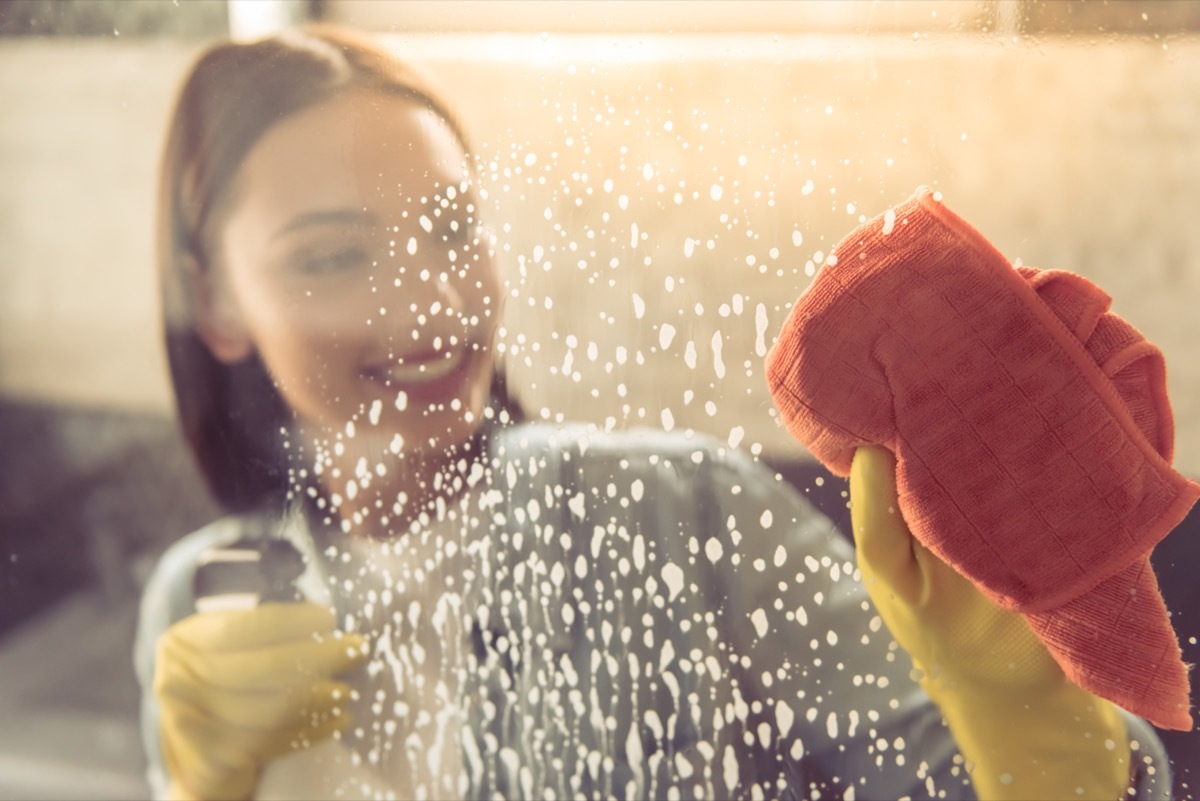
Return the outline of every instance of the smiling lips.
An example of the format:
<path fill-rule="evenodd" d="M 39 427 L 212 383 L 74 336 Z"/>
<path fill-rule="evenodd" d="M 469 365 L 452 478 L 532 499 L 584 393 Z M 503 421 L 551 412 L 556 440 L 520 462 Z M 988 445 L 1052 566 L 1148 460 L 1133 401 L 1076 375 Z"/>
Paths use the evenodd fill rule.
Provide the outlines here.
<path fill-rule="evenodd" d="M 385 386 L 391 390 L 404 390 L 410 395 L 429 400 L 437 400 L 456 394 L 473 360 L 467 349 L 458 349 L 453 351 L 421 353 L 403 357 L 396 362 L 373 368 L 364 372 L 370 379 Z"/>

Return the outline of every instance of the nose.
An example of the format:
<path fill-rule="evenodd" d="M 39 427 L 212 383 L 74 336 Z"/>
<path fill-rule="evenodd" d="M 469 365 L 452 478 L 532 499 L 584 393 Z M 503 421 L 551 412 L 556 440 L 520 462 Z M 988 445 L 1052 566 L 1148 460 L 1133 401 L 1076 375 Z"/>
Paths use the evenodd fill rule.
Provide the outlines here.
<path fill-rule="evenodd" d="M 466 301 L 451 271 L 410 264 L 399 269 L 384 291 L 380 292 L 381 307 L 387 311 L 381 314 L 379 320 L 394 352 L 403 353 L 419 350 L 443 350 L 457 346 L 469 337 L 472 324 Z"/>

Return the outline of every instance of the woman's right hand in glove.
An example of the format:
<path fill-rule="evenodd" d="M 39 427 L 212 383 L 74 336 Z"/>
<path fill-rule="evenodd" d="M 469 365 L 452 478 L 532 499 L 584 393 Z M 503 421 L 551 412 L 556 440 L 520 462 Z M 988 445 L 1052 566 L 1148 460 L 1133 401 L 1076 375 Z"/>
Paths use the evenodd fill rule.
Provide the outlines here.
<path fill-rule="evenodd" d="M 312 603 L 271 603 L 252 609 L 198 613 L 178 621 L 164 632 L 157 644 L 154 690 L 160 709 L 160 738 L 172 794 L 207 801 L 251 798 L 263 763 L 287 752 L 322 741 L 349 724 L 348 716 L 341 708 L 348 699 L 349 687 L 333 678 L 363 662 L 367 656 L 363 637 L 335 631 L 333 613 Z"/>

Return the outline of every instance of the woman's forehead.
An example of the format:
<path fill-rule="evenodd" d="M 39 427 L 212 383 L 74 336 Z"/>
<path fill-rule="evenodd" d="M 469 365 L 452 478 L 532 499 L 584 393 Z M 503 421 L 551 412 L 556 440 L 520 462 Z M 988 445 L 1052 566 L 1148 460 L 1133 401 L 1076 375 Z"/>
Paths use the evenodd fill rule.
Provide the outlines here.
<path fill-rule="evenodd" d="M 471 175 L 465 152 L 449 125 L 437 114 L 413 98 L 366 91 L 345 92 L 283 120 L 268 131 L 250 151 L 243 166 L 239 193 L 246 202 L 266 205 L 284 216 L 332 206 L 354 207 L 426 205 L 432 197 L 445 194 L 448 185 L 458 186 Z"/>

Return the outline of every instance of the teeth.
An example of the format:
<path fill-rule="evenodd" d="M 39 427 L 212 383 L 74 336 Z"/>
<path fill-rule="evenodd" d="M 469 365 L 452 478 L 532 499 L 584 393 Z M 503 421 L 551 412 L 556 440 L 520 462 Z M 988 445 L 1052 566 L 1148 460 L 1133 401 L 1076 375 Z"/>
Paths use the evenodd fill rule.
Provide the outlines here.
<path fill-rule="evenodd" d="M 451 373 L 460 366 L 465 356 L 464 351 L 455 351 L 444 358 L 410 364 L 396 365 L 380 372 L 385 378 L 402 383 L 411 383 L 435 381 Z"/>

